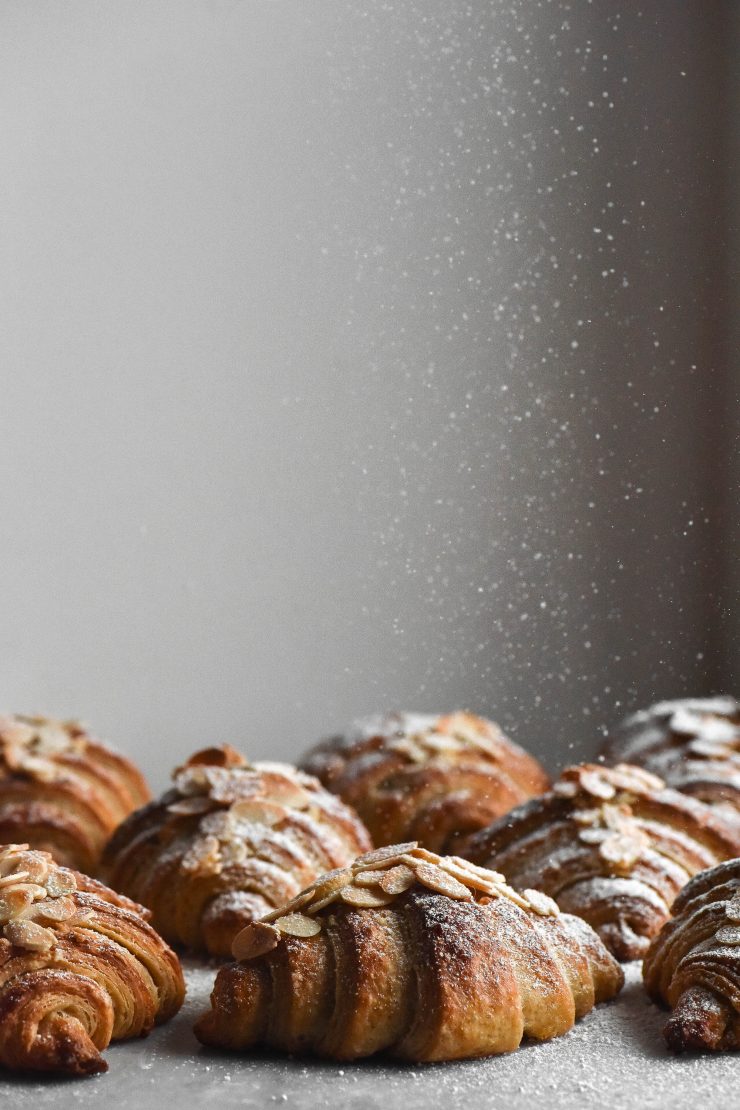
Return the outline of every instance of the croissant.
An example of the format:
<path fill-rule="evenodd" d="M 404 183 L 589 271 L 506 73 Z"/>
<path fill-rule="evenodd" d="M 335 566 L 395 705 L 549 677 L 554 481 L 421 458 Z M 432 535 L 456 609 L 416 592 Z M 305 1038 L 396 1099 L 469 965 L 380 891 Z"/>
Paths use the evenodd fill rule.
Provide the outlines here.
<path fill-rule="evenodd" d="M 666 918 L 676 894 L 694 874 L 740 852 L 740 836 L 737 828 L 699 801 L 666 788 L 661 779 L 641 769 L 624 764 L 611 768 L 587 764 L 567 768 L 550 793 L 517 808 L 490 828 L 470 838 L 462 853 L 478 864 L 499 868 L 515 887 L 537 886 L 557 900 L 561 909 L 580 915 L 596 930 L 607 947 L 622 961 L 641 957 Z"/>
<path fill-rule="evenodd" d="M 424 1063 L 514 1051 L 524 1036 L 544 1040 L 562 1035 L 597 1002 L 613 997 L 623 986 L 622 971 L 589 927 L 579 919 L 560 914 L 555 902 L 536 891 L 516 892 L 506 886 L 502 876 L 470 865 L 457 857 L 442 858 L 409 842 L 359 856 L 351 867 L 322 876 L 292 902 L 243 930 L 234 942 L 234 956 L 242 961 L 220 969 L 211 998 L 211 1009 L 196 1023 L 196 1035 L 203 1044 L 239 1050 L 262 1044 L 288 1052 L 309 1052 L 338 1059 L 352 1059 L 382 1052 Z"/>
<path fill-rule="evenodd" d="M 495 723 L 469 713 L 457 712 L 442 716 L 396 713 L 359 721 L 348 734 L 324 742 L 307 753 L 300 765 L 357 810 L 377 846 L 415 838 L 428 849 L 441 852 L 455 850 L 458 839 L 490 824 L 514 806 L 546 789 L 550 780 L 535 758 L 506 738 Z"/>
<path fill-rule="evenodd" d="M 131 815 L 119 828 L 104 851 L 103 866 L 110 884 L 151 908 L 155 926 L 169 942 L 216 955 L 229 955 L 233 938 L 245 925 L 291 898 L 322 872 L 346 864 L 370 845 L 368 834 L 355 814 L 314 779 L 283 763 L 250 763 L 233 748 L 227 746 L 200 751 L 174 773 L 174 788 L 152 803 Z"/>
<path fill-rule="evenodd" d="M 14 844 L 0 847 L 0 1064 L 6 1068 L 86 1075 L 108 1070 L 100 1053 L 112 1041 L 147 1035 L 155 1023 L 167 1021 L 180 1007 L 184 997 L 183 975 L 177 958 L 145 920 L 140 907 L 80 874 L 56 865 L 48 853 L 28 849 L 28 844 Z"/>
<path fill-rule="evenodd" d="M 644 960 L 643 972 L 646 989 L 654 1000 L 672 1007 L 672 1015 L 663 1033 L 673 1051 L 740 1049 L 740 859 L 735 859 L 698 874 L 680 893 L 673 906 L 673 915 L 653 941 Z"/>
<path fill-rule="evenodd" d="M 40 717 L 0 716 L 0 842 L 27 841 L 36 849 L 50 851 L 58 862 L 85 871 L 95 871 L 103 846 L 120 821 L 151 796 L 141 774 L 131 762 L 94 739 L 76 722 L 62 722 Z"/>
<path fill-rule="evenodd" d="M 627 718 L 603 750 L 607 763 L 623 760 L 642 766 L 659 775 L 673 788 L 720 807 L 734 818 L 740 821 L 740 704 L 732 697 L 712 698 L 662 702 Z"/>

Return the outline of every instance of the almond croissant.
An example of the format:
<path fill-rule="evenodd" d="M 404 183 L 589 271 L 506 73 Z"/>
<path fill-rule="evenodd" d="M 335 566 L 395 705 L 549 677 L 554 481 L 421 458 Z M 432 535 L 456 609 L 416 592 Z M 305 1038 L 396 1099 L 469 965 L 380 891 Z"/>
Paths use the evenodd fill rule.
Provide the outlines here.
<path fill-rule="evenodd" d="M 711 698 L 661 702 L 627 718 L 606 745 L 604 755 L 608 762 L 623 760 L 641 766 L 663 778 L 668 786 L 720 807 L 740 822 L 740 704 L 732 697 Z"/>
<path fill-rule="evenodd" d="M 414 838 L 431 851 L 453 851 L 459 838 L 486 826 L 518 804 L 546 789 L 550 780 L 535 758 L 506 738 L 495 723 L 469 713 L 457 712 L 441 716 L 400 713 L 360 720 L 347 735 L 323 742 L 307 753 L 300 765 L 357 810 L 377 846 Z"/>
<path fill-rule="evenodd" d="M 234 749 L 227 746 L 200 751 L 174 773 L 174 788 L 124 821 L 108 845 L 103 860 L 109 883 L 152 909 L 154 924 L 168 941 L 216 955 L 230 955 L 232 939 L 245 925 L 296 895 L 305 885 L 326 870 L 346 864 L 370 845 L 368 834 L 355 814 L 314 779 L 283 763 L 250 763 Z"/>
<path fill-rule="evenodd" d="M 664 1033 L 667 1043 L 674 1051 L 740 1049 L 740 859 L 734 859 L 697 875 L 683 890 L 674 903 L 671 918 L 651 944 L 643 965 L 644 984 L 652 999 L 674 1008 Z"/>
<path fill-rule="evenodd" d="M 64 722 L 38 717 L 0 717 L 0 842 L 27 841 L 35 848 L 51 852 L 59 863 L 88 872 L 95 871 L 104 844 L 122 819 L 149 799 L 150 794 L 142 775 L 130 761 L 96 741 L 77 722 Z"/>
<path fill-rule="evenodd" d="M 619 960 L 640 958 L 666 918 L 676 894 L 694 874 L 740 852 L 740 830 L 703 803 L 665 787 L 661 779 L 639 768 L 623 765 L 611 768 L 585 764 L 568 768 L 550 792 L 518 808 L 490 828 L 472 837 L 462 851 L 477 864 L 499 868 L 515 887 L 536 886 L 558 900 L 560 908 L 584 917 Z"/>
<path fill-rule="evenodd" d="M 181 1006 L 184 996 L 183 975 L 177 958 L 145 920 L 142 908 L 82 875 L 56 865 L 49 854 L 16 844 L 0 847 L 0 1065 L 10 1069 L 35 1070 L 84 1075 L 108 1070 L 100 1052 L 112 1041 L 146 1035 L 155 1024 L 168 1020 Z"/>
<path fill-rule="evenodd" d="M 544 1040 L 563 1034 L 597 1002 L 612 998 L 622 988 L 622 971 L 593 932 L 581 919 L 560 914 L 555 902 L 536 891 L 514 892 L 500 876 L 453 857 L 442 858 L 409 843 L 378 850 L 358 858 L 351 867 L 324 875 L 289 904 L 247 927 L 234 941 L 234 956 L 244 962 L 224 966 L 219 972 L 211 998 L 212 1007 L 195 1026 L 200 1042 L 237 1051 L 260 1045 L 291 1052 L 307 1052 L 338 1059 L 352 1059 L 383 1051 L 407 1060 L 428 1062 L 514 1051 L 524 1036 Z"/>

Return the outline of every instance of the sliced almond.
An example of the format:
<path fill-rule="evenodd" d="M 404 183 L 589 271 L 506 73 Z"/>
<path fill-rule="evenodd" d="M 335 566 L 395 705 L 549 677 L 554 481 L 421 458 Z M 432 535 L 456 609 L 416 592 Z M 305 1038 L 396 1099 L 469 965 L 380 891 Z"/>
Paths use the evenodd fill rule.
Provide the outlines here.
<path fill-rule="evenodd" d="M 740 926 L 723 926 L 715 933 L 715 939 L 721 944 L 731 946 L 736 946 L 740 945 Z"/>
<path fill-rule="evenodd" d="M 544 916 L 558 916 L 560 912 L 558 905 L 554 900 L 543 892 L 533 889 L 524 889 L 522 893 L 535 913 Z"/>
<path fill-rule="evenodd" d="M 246 799 L 238 801 L 231 805 L 229 812 L 234 819 L 266 825 L 272 828 L 286 818 L 285 808 L 277 803 L 261 799 Z"/>
<path fill-rule="evenodd" d="M 0 878 L 0 889 L 7 887 L 11 887 L 19 883 L 22 883 L 31 878 L 29 872 L 25 871 L 20 871 L 18 872 L 11 873 Z"/>
<path fill-rule="evenodd" d="M 434 891 L 448 896 L 454 899 L 467 901 L 472 900 L 472 895 L 469 889 L 449 873 L 438 866 L 421 861 L 415 868 L 416 877 L 428 888 Z"/>
<path fill-rule="evenodd" d="M 76 901 L 69 895 L 53 899 L 47 899 L 35 905 L 24 917 L 32 916 L 34 920 L 40 920 L 63 921 L 75 916 L 77 911 Z"/>
<path fill-rule="evenodd" d="M 279 930 L 270 924 L 257 921 L 249 924 L 236 936 L 232 944 L 232 953 L 236 961 L 244 961 L 256 958 L 274 949 L 279 942 L 281 934 Z"/>
<path fill-rule="evenodd" d="M 314 917 L 310 917 L 300 913 L 291 913 L 277 919 L 274 923 L 275 928 L 279 929 L 281 933 L 298 937 L 309 937 L 318 934 L 321 930 L 321 923 Z"/>
<path fill-rule="evenodd" d="M 167 806 L 167 811 L 172 814 L 176 815 L 189 816 L 199 815 L 208 812 L 214 808 L 214 804 L 212 799 L 206 795 L 192 795 L 180 799 L 172 803 Z"/>
<path fill-rule="evenodd" d="M 338 868 L 324 874 L 312 883 L 308 890 L 312 891 L 314 899 L 318 901 L 324 898 L 328 895 L 340 889 L 352 881 L 352 871 L 348 868 Z"/>
<path fill-rule="evenodd" d="M 725 912 L 728 919 L 732 922 L 740 923 L 740 891 L 737 892 L 727 904 L 725 908 Z"/>
<path fill-rule="evenodd" d="M 503 874 L 489 868 L 480 866 L 460 857 L 454 856 L 449 857 L 444 857 L 445 862 L 450 861 L 457 866 L 464 869 L 466 873 L 476 876 L 488 882 L 505 882 L 505 878 Z"/>
<path fill-rule="evenodd" d="M 18 866 L 28 877 L 31 882 L 43 884 L 50 870 L 51 860 L 40 852 L 29 851 L 18 854 Z"/>
<path fill-rule="evenodd" d="M 353 869 L 363 869 L 366 867 L 370 867 L 388 860 L 394 860 L 399 857 L 418 848 L 418 842 L 414 841 L 379 848 L 359 856 L 354 862 Z"/>
<path fill-rule="evenodd" d="M 293 899 L 261 918 L 261 920 L 269 923 L 273 923 L 283 916 L 301 909 L 307 905 L 314 899 L 314 892 L 310 889 L 302 892 Z"/>
<path fill-rule="evenodd" d="M 593 796 L 606 800 L 609 800 L 615 796 L 616 792 L 615 787 L 597 772 L 588 770 L 581 770 L 578 774 L 578 781 L 582 789 Z"/>
<path fill-rule="evenodd" d="M 74 874 L 69 870 L 62 868 L 53 868 L 45 880 L 44 885 L 47 892 L 51 897 L 57 897 L 66 894 L 73 893 L 77 888 L 77 883 Z"/>
<path fill-rule="evenodd" d="M 328 906 L 339 900 L 343 890 L 350 889 L 352 885 L 348 884 L 330 892 L 325 897 L 316 900 L 306 907 L 307 911 L 310 915 L 315 915 Z"/>
<path fill-rule="evenodd" d="M 6 888 L 0 895 L 0 922 L 6 922 L 16 917 L 33 904 L 34 900 L 32 894 L 23 887 Z"/>
<path fill-rule="evenodd" d="M 392 895 L 397 895 L 403 893 L 416 883 L 416 877 L 415 872 L 405 865 L 401 864 L 393 867 L 383 873 L 380 882 L 381 889 L 386 893 Z"/>
<path fill-rule="evenodd" d="M 613 834 L 599 845 L 599 854 L 606 861 L 625 869 L 631 868 L 639 858 L 643 849 L 643 842 L 636 837 L 625 834 Z"/>
<path fill-rule="evenodd" d="M 340 899 L 348 905 L 359 908 L 379 908 L 389 904 L 394 900 L 391 895 L 361 887 L 349 886 L 342 889 L 339 893 Z"/>
<path fill-rule="evenodd" d="M 4 932 L 5 937 L 13 944 L 31 951 L 47 951 L 56 943 L 56 933 L 30 920 L 21 920 L 9 921 L 5 927 Z"/>
<path fill-rule="evenodd" d="M 613 834 L 608 829 L 597 827 L 587 827 L 581 829 L 578 833 L 578 838 L 582 843 L 589 844 L 600 844 L 611 838 Z"/>
<path fill-rule="evenodd" d="M 367 869 L 357 873 L 353 880 L 355 886 L 366 887 L 380 886 L 385 876 L 390 873 L 388 869 L 377 867 L 379 868 Z M 390 871 L 394 870 L 391 867 Z"/>
<path fill-rule="evenodd" d="M 480 876 L 467 867 L 460 865 L 455 858 L 444 857 L 440 861 L 440 868 L 467 886 L 481 892 L 490 894 L 495 886 L 496 879 L 503 880 L 503 876 L 498 875 L 498 873 L 490 873 L 485 877 Z"/>

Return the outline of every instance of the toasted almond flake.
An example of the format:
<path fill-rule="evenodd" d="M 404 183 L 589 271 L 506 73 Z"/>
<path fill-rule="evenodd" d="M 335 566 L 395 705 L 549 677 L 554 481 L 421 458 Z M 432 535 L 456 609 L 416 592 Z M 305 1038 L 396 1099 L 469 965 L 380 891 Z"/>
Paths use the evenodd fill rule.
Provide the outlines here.
<path fill-rule="evenodd" d="M 34 900 L 32 895 L 28 890 L 21 887 L 5 888 L 4 892 L 0 895 L 0 922 L 6 922 L 20 915 L 25 910 L 33 904 Z"/>
<path fill-rule="evenodd" d="M 377 867 L 379 868 L 368 869 L 358 872 L 354 877 L 354 885 L 362 887 L 367 887 L 380 886 L 385 876 L 389 873 L 388 869 Z"/>
<path fill-rule="evenodd" d="M 728 919 L 733 922 L 740 922 L 740 891 L 737 892 L 726 905 L 725 912 Z"/>
<path fill-rule="evenodd" d="M 421 861 L 415 868 L 416 877 L 428 888 L 457 900 L 472 900 L 472 894 L 466 886 L 440 867 Z"/>
<path fill-rule="evenodd" d="M 489 894 L 495 889 L 496 880 L 503 880 L 503 876 L 490 872 L 485 878 L 462 866 L 453 858 L 444 857 L 440 859 L 439 867 L 469 888 Z"/>
<path fill-rule="evenodd" d="M 393 901 L 393 897 L 384 893 L 378 892 L 366 888 L 349 886 L 342 889 L 339 893 L 341 900 L 348 905 L 359 908 L 376 908 L 388 905 Z"/>
<path fill-rule="evenodd" d="M 75 916 L 77 912 L 77 907 L 75 901 L 69 894 L 58 898 L 45 900 L 36 904 L 25 914 L 24 918 L 32 916 L 34 920 L 42 920 L 63 921 Z"/>
<path fill-rule="evenodd" d="M 301 909 L 314 899 L 314 893 L 311 889 L 302 892 L 286 904 L 279 907 L 260 919 L 271 924 L 281 917 Z"/>
<path fill-rule="evenodd" d="M 410 868 L 405 865 L 401 864 L 390 869 L 382 874 L 380 881 L 380 887 L 386 894 L 395 895 L 403 893 L 411 887 L 416 881 L 416 875 Z"/>
<path fill-rule="evenodd" d="M 234 819 L 261 824 L 273 827 L 286 818 L 285 807 L 271 801 L 259 799 L 247 799 L 238 801 L 231 805 L 229 812 Z"/>
<path fill-rule="evenodd" d="M 337 868 L 318 877 L 307 889 L 311 891 L 315 900 L 320 900 L 324 898 L 328 895 L 340 889 L 352 881 L 352 871 L 348 868 Z"/>
<path fill-rule="evenodd" d="M 404 738 L 391 742 L 388 746 L 395 752 L 405 756 L 414 763 L 421 764 L 425 763 L 428 757 L 422 746 L 416 743 L 409 738 Z"/>
<path fill-rule="evenodd" d="M 248 924 L 235 938 L 232 945 L 232 953 L 236 961 L 243 961 L 253 959 L 270 951 L 278 945 L 281 935 L 279 930 L 270 924 L 258 921 Z"/>
<path fill-rule="evenodd" d="M 374 865 L 383 861 L 393 859 L 418 848 L 418 841 L 413 841 L 384 847 L 362 854 L 354 861 L 353 868 L 361 868 Z"/>
<path fill-rule="evenodd" d="M 717 930 L 714 938 L 721 944 L 731 946 L 736 946 L 740 945 L 740 927 L 734 926 L 724 926 Z"/>
<path fill-rule="evenodd" d="M 625 834 L 613 834 L 599 846 L 599 854 L 604 860 L 621 868 L 630 868 L 639 858 L 643 849 L 643 843 L 639 838 Z"/>
<path fill-rule="evenodd" d="M 459 867 L 461 867 L 472 876 L 476 876 L 489 882 L 505 882 L 505 876 L 501 873 L 492 869 L 480 866 L 458 856 L 444 857 Z"/>
<path fill-rule="evenodd" d="M 611 831 L 607 829 L 594 827 L 588 827 L 580 830 L 578 834 L 578 838 L 582 843 L 589 844 L 600 844 L 612 837 Z"/>
<path fill-rule="evenodd" d="M 30 874 L 26 871 L 20 871 L 3 876 L 0 880 L 0 890 L 4 887 L 11 887 L 30 879 Z"/>
<path fill-rule="evenodd" d="M 581 770 L 578 775 L 578 780 L 582 789 L 593 796 L 607 800 L 611 800 L 616 794 L 616 788 L 597 772 L 586 770 Z"/>
<path fill-rule="evenodd" d="M 56 936 L 54 932 L 32 921 L 20 919 L 11 921 L 5 926 L 4 933 L 5 937 L 13 944 L 31 951 L 47 951 L 55 944 Z"/>
<path fill-rule="evenodd" d="M 350 884 L 330 892 L 326 896 L 311 903 L 307 908 L 307 913 L 311 915 L 317 914 L 326 907 L 339 900 L 343 890 L 351 889 Z"/>
<path fill-rule="evenodd" d="M 52 897 L 57 897 L 66 894 L 73 893 L 77 888 L 77 883 L 74 874 L 69 870 L 62 868 L 53 868 L 45 880 L 44 885 L 48 895 Z"/>
<path fill-rule="evenodd" d="M 188 816 L 199 815 L 208 812 L 214 808 L 214 804 L 212 799 L 205 795 L 194 795 L 182 798 L 168 805 L 166 810 L 170 813 L 177 815 Z"/>
<path fill-rule="evenodd" d="M 521 892 L 527 900 L 531 908 L 538 914 L 544 916 L 558 916 L 560 912 L 558 905 L 554 900 L 544 893 L 540 891 L 532 889 L 526 889 Z"/>
<path fill-rule="evenodd" d="M 279 918 L 274 922 L 275 928 L 279 929 L 281 933 L 298 937 L 309 937 L 318 934 L 321 930 L 321 923 L 314 917 L 310 917 L 300 913 L 292 913 Z"/>

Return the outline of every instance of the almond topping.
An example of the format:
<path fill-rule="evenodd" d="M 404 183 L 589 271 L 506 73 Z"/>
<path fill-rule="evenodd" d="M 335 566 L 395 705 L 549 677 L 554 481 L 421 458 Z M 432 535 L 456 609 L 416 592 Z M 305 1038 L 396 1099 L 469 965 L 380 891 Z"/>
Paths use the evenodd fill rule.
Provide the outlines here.
<path fill-rule="evenodd" d="M 352 867 L 361 870 L 367 867 L 372 867 L 387 860 L 394 862 L 404 854 L 418 848 L 418 842 L 414 841 L 380 848 L 362 855 L 357 858 Z"/>
<path fill-rule="evenodd" d="M 416 882 L 416 875 L 410 868 L 402 864 L 393 867 L 383 873 L 379 884 L 381 888 L 386 894 L 397 895 L 402 893 L 409 889 Z"/>
<path fill-rule="evenodd" d="M 207 812 L 213 809 L 214 805 L 212 799 L 205 795 L 191 795 L 180 799 L 172 803 L 167 806 L 167 811 L 173 814 L 186 816 L 199 815 Z"/>
<path fill-rule="evenodd" d="M 76 891 L 77 887 L 77 883 L 73 872 L 63 868 L 51 869 L 51 871 L 44 883 L 47 894 L 51 897 L 56 897 Z"/>
<path fill-rule="evenodd" d="M 321 930 L 321 923 L 314 917 L 309 917 L 300 913 L 291 913 L 277 919 L 274 924 L 275 928 L 279 929 L 281 933 L 298 937 L 310 937 L 318 934 Z"/>
<path fill-rule="evenodd" d="M 737 891 L 726 905 L 725 912 L 728 919 L 733 922 L 740 923 L 740 891 Z"/>
<path fill-rule="evenodd" d="M 56 936 L 54 932 L 32 921 L 20 919 L 11 921 L 5 926 L 4 935 L 14 945 L 33 951 L 47 951 L 55 944 Z"/>
<path fill-rule="evenodd" d="M 425 862 L 420 862 L 415 868 L 416 877 L 428 888 L 457 900 L 473 900 L 469 889 L 450 874 L 439 867 Z"/>
<path fill-rule="evenodd" d="M 560 912 L 558 905 L 552 898 L 540 891 L 532 889 L 525 889 L 522 893 L 535 913 L 544 916 L 558 916 Z"/>
<path fill-rule="evenodd" d="M 723 926 L 715 933 L 715 939 L 721 944 L 731 946 L 736 946 L 740 945 L 740 927 L 736 926 Z"/>
<path fill-rule="evenodd" d="M 267 953 L 277 946 L 281 933 L 273 925 L 257 921 L 249 924 L 235 937 L 232 946 L 232 953 L 236 961 L 246 961 Z"/>
<path fill-rule="evenodd" d="M 339 896 L 343 902 L 351 906 L 359 908 L 376 908 L 388 905 L 393 901 L 393 896 L 361 887 L 348 886 L 339 891 Z"/>

